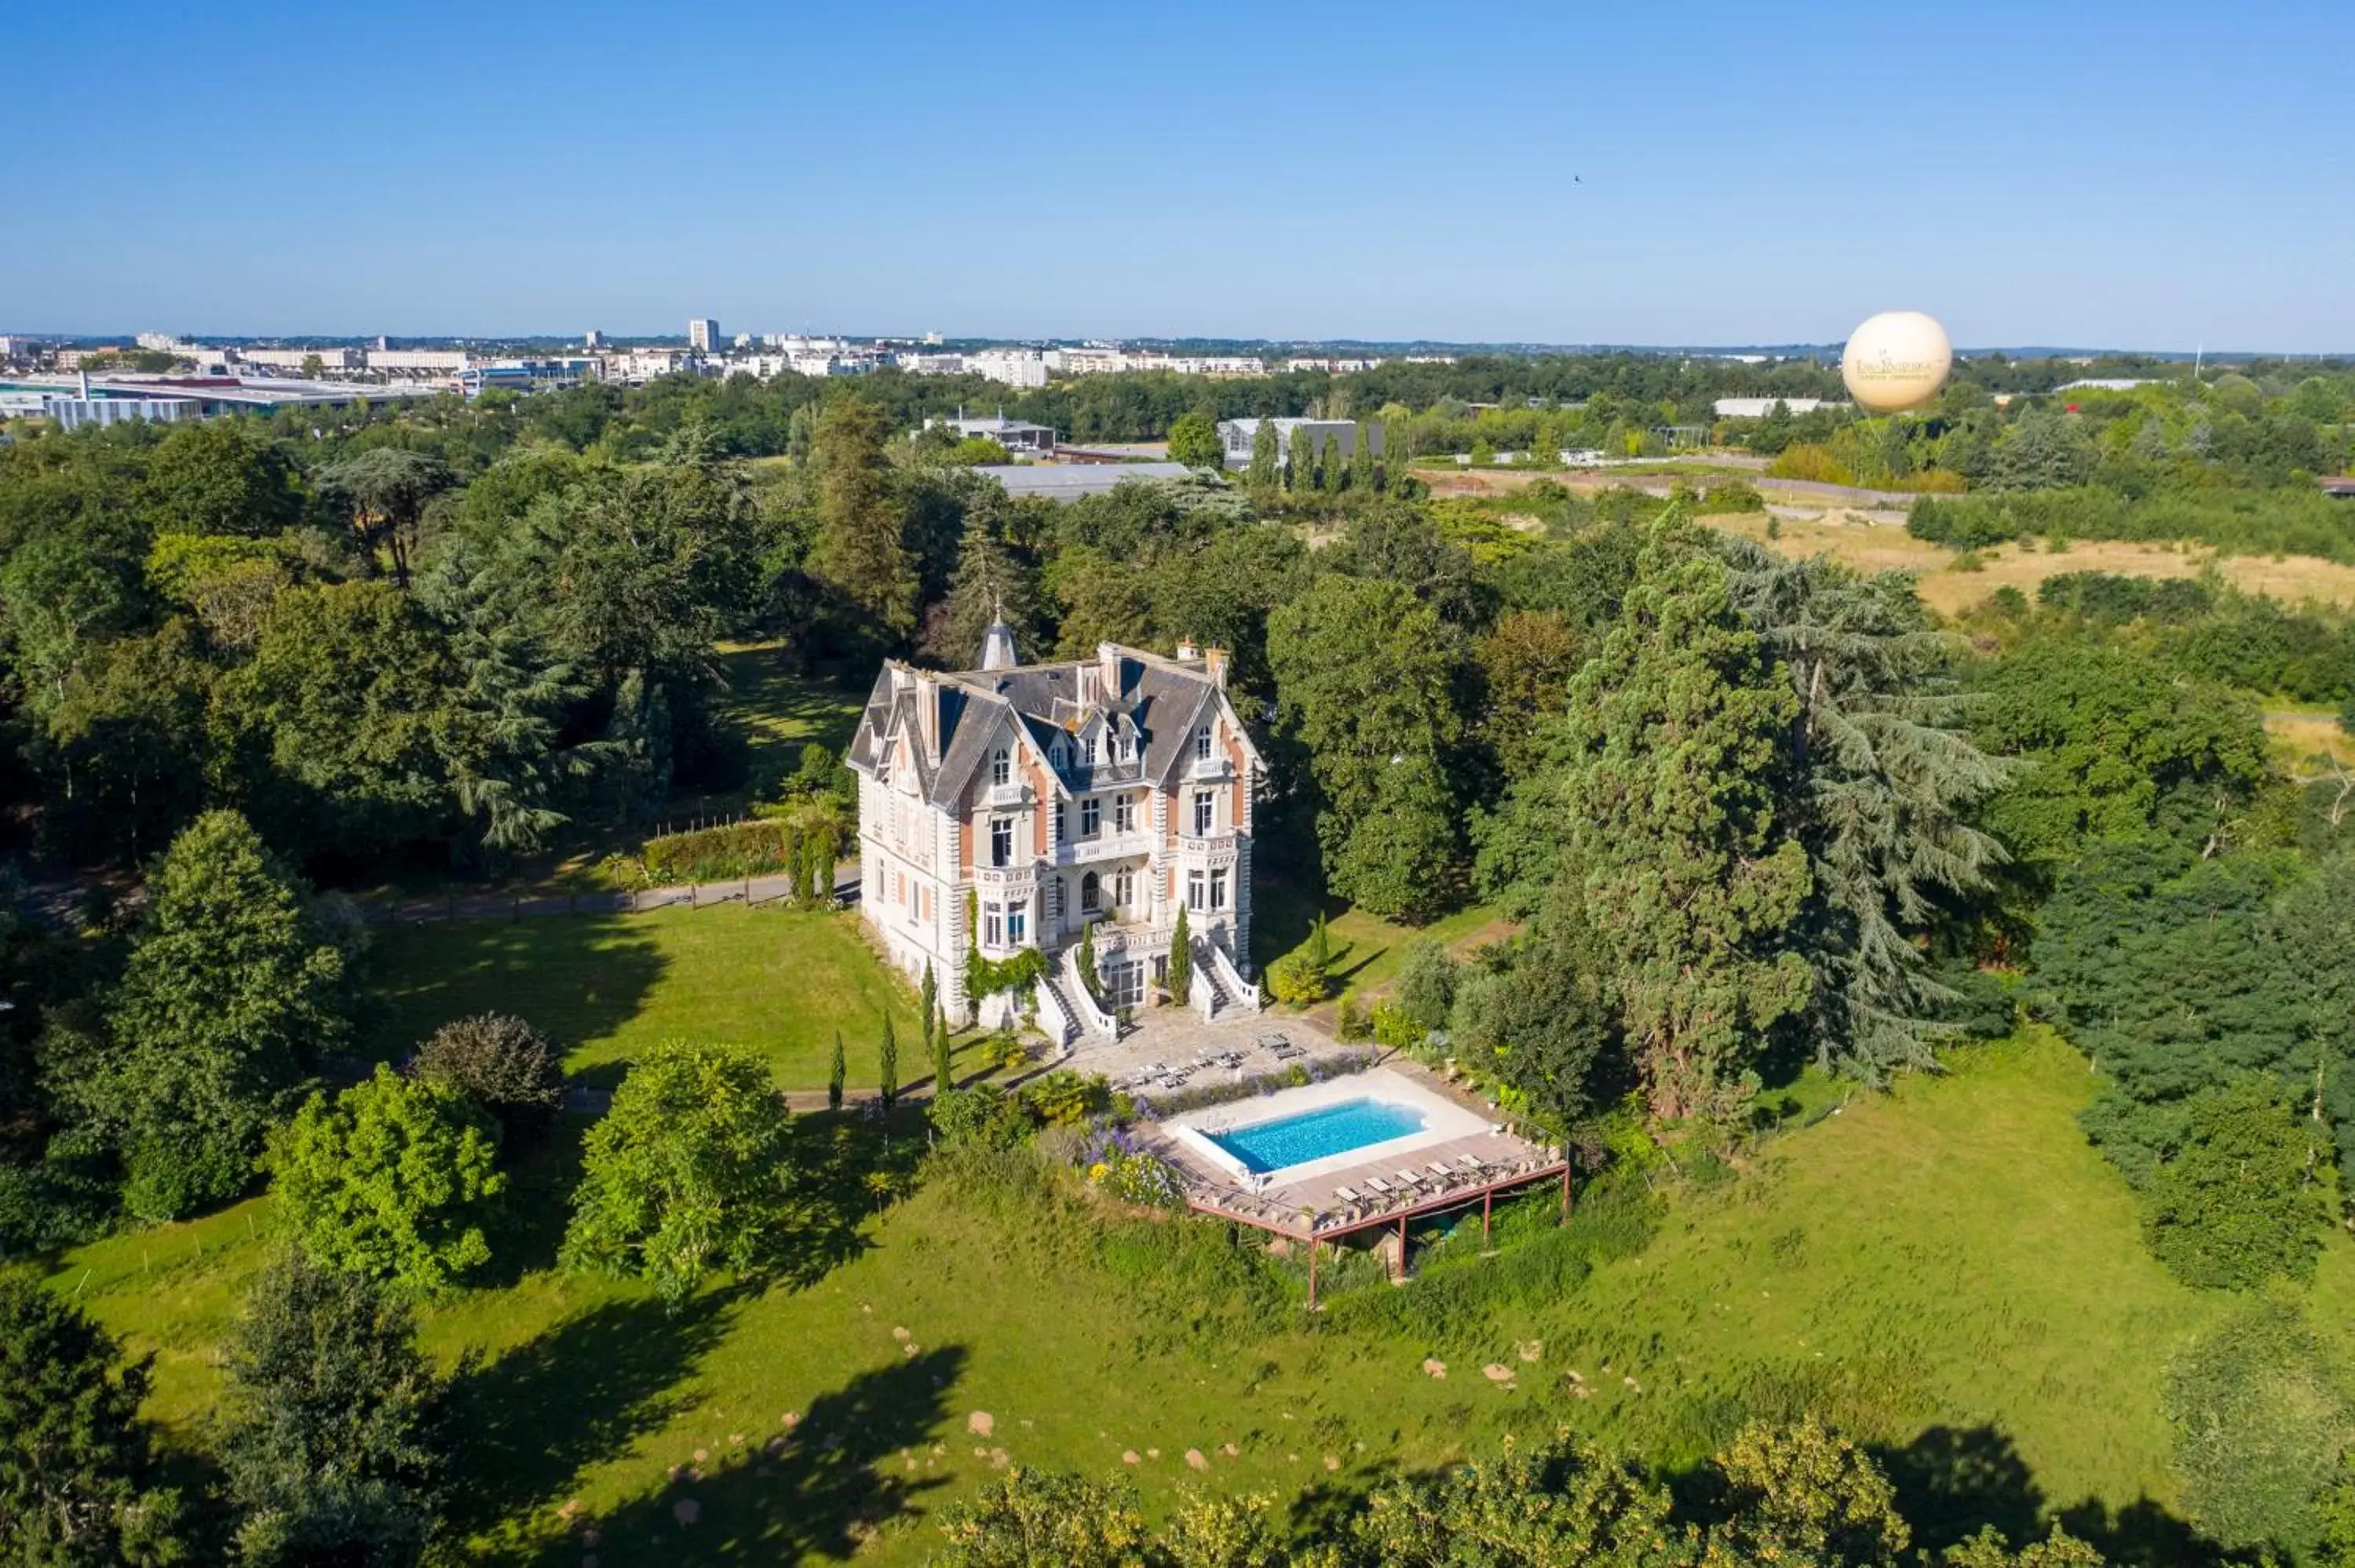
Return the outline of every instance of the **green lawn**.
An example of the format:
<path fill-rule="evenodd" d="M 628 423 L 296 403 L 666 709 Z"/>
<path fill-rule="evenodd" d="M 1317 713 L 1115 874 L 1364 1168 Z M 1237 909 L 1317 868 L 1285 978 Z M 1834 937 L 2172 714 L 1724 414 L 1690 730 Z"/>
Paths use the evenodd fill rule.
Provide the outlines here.
<path fill-rule="evenodd" d="M 536 916 L 518 921 L 471 920 L 385 928 L 368 957 L 372 994 L 362 1044 L 369 1055 L 397 1059 L 443 1021 L 485 1010 L 518 1013 L 564 1046 L 569 1069 L 591 1082 L 611 1083 L 615 1068 L 655 1042 L 672 1037 L 733 1042 L 758 1049 L 787 1088 L 823 1088 L 835 1030 L 844 1033 L 852 1086 L 874 1085 L 883 1012 L 889 1005 L 900 1037 L 900 1081 L 924 1075 L 914 993 L 874 958 L 853 915 L 728 905 L 635 915 Z"/>
<path fill-rule="evenodd" d="M 2173 1491 L 2158 1393 L 2167 1360 L 2227 1305 L 2178 1287 L 2143 1253 L 2127 1190 L 2085 1144 L 2073 1119 L 2093 1086 L 2080 1058 L 2046 1037 L 1977 1051 L 1945 1079 L 1913 1081 L 1779 1140 L 1727 1181 L 1679 1192 L 1652 1240 L 1561 1298 L 1411 1332 L 1347 1327 L 1342 1308 L 1313 1322 L 1276 1306 L 1239 1331 L 1188 1335 L 1151 1300 L 1188 1301 L 1188 1283 L 1156 1275 L 1132 1249 L 1027 1248 L 936 1187 L 853 1229 L 815 1222 L 806 1280 L 666 1314 L 638 1290 L 548 1271 L 568 1160 L 559 1149 L 526 1171 L 527 1224 L 503 1245 L 507 1282 L 428 1308 L 426 1338 L 441 1355 L 485 1351 L 483 1397 L 467 1403 L 468 1528 L 486 1561 L 577 1563 L 583 1549 L 556 1511 L 576 1499 L 606 1565 L 841 1558 L 920 1563 L 931 1542 L 923 1516 L 987 1480 L 1000 1458 L 1133 1477 L 1157 1503 L 1191 1480 L 1282 1496 L 1488 1449 L 1501 1434 L 1572 1423 L 1669 1467 L 1684 1465 L 1748 1416 L 1817 1405 L 1883 1451 L 1924 1517 L 2009 1523 L 2089 1502 L 2092 1528 Z M 159 1361 L 155 1412 L 177 1424 L 200 1419 L 218 1387 L 218 1344 L 238 1293 L 268 1244 L 267 1202 L 258 1201 L 207 1220 L 101 1243 L 64 1259 L 53 1280 Z M 2342 1301 L 2355 1278 L 2355 1245 L 2332 1241 L 2313 1298 Z M 759 1452 L 791 1414 L 802 1441 L 773 1457 Z M 878 1139 L 812 1118 L 803 1135 L 818 1139 Z M 918 1136 L 903 1123 L 890 1157 L 904 1162 Z M 672 1510 L 688 1499 L 701 1520 L 683 1530 Z"/>
<path fill-rule="evenodd" d="M 1305 946 L 1316 914 L 1323 908 L 1334 962 L 1331 973 L 1337 989 L 1366 993 L 1383 989 L 1396 977 L 1407 945 L 1420 937 L 1433 938 L 1457 952 L 1507 937 L 1513 927 L 1492 905 L 1471 905 L 1420 927 L 1397 924 L 1335 901 L 1321 900 L 1293 878 L 1254 877 L 1252 938 L 1253 956 L 1262 968 Z"/>

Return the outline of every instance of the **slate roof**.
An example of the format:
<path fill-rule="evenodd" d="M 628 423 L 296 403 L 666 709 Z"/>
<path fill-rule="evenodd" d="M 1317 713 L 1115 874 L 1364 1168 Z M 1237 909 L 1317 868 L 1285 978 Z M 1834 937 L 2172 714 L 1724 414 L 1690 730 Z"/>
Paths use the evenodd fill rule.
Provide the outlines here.
<path fill-rule="evenodd" d="M 983 763 L 999 718 L 1011 716 L 1043 765 L 1058 736 L 1078 731 L 1092 714 L 1126 714 L 1146 738 L 1139 764 L 1100 763 L 1093 768 L 1048 769 L 1062 794 L 1076 776 L 1084 787 L 1128 779 L 1159 782 L 1184 754 L 1184 747 L 1207 710 L 1226 705 L 1219 686 L 1205 670 L 1125 648 L 1119 650 L 1117 692 L 1085 704 L 1079 699 L 1079 673 L 1091 660 L 943 674 L 918 673 L 903 690 L 895 691 L 894 667 L 888 664 L 879 676 L 844 760 L 862 773 L 875 774 L 890 736 L 902 729 L 921 736 L 919 701 L 940 703 L 941 760 L 932 766 L 922 745 L 911 746 L 922 797 L 932 805 L 951 806 Z M 1253 761 L 1259 760 L 1246 736 L 1244 744 Z"/>

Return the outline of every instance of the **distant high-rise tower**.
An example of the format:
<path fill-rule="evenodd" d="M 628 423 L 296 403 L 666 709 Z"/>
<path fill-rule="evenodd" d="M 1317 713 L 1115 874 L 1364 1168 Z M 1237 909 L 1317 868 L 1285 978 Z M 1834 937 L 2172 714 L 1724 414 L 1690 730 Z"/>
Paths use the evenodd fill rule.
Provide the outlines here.
<path fill-rule="evenodd" d="M 709 354 L 716 352 L 722 346 L 719 324 L 716 319 L 699 318 L 689 321 L 688 336 L 690 347 L 699 353 Z"/>
<path fill-rule="evenodd" d="M 603 333 L 597 329 L 590 329 L 584 335 L 584 348 L 591 350 L 602 349 L 605 345 L 605 337 Z"/>

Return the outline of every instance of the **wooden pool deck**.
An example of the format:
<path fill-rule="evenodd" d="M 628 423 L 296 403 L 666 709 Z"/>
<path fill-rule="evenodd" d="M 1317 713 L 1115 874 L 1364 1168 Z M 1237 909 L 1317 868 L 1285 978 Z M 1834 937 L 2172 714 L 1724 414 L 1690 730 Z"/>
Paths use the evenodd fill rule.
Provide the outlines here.
<path fill-rule="evenodd" d="M 1156 1125 L 1144 1138 L 1147 1148 L 1178 1172 L 1188 1208 L 1308 1245 L 1310 1308 L 1316 1308 L 1319 1245 L 1373 1229 L 1398 1228 L 1402 1268 L 1406 1226 L 1414 1219 L 1479 1205 L 1485 1234 L 1495 1197 L 1558 1179 L 1566 1219 L 1572 1201 L 1572 1166 L 1561 1150 L 1503 1130 L 1476 1131 L 1395 1155 L 1323 1171 L 1300 1180 L 1261 1186 L 1241 1186 Z M 1421 1086 L 1488 1117 L 1500 1114 L 1433 1075 L 1393 1060 L 1391 1070 L 1408 1070 Z M 1465 1155 L 1481 1161 L 1477 1171 L 1460 1164 Z"/>

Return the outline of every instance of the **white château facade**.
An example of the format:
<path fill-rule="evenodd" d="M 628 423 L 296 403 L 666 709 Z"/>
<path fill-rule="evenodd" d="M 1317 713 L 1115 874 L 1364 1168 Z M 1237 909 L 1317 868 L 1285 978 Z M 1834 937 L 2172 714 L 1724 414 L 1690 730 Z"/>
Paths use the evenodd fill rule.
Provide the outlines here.
<path fill-rule="evenodd" d="M 846 760 L 858 777 L 862 912 L 894 962 L 913 979 L 931 964 L 951 1019 L 996 1022 L 1034 1008 L 1039 1026 L 1060 1044 L 1116 1033 L 1115 1013 L 1151 1005 L 1167 969 L 1178 909 L 1186 909 L 1196 977 L 1187 1001 L 1207 1017 L 1260 1006 L 1248 969 L 1253 800 L 1263 766 L 1225 693 L 1226 654 L 1181 645 L 1175 659 L 1106 642 L 1088 660 L 1024 665 L 1005 626 L 989 629 L 980 670 L 945 674 L 888 661 L 871 694 Z M 1049 978 L 1028 994 L 967 999 L 964 978 L 969 942 L 990 959 L 1037 948 L 1050 959 Z M 1098 972 L 1092 997 L 1076 962 L 1082 927 L 1093 925 Z"/>

